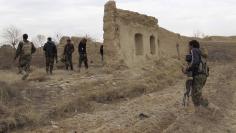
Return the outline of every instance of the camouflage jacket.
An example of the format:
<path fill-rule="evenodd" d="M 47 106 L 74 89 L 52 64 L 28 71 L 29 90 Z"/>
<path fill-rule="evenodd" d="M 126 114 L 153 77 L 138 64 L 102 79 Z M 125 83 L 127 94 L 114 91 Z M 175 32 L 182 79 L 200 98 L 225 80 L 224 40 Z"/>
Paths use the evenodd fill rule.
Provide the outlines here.
<path fill-rule="evenodd" d="M 21 41 L 18 46 L 16 51 L 15 58 L 13 59 L 17 59 L 19 57 L 23 56 L 24 54 L 23 50 L 22 50 L 24 43 L 25 42 Z M 32 54 L 36 52 L 36 49 L 33 43 L 31 41 L 30 43 L 32 44 L 31 53 Z"/>

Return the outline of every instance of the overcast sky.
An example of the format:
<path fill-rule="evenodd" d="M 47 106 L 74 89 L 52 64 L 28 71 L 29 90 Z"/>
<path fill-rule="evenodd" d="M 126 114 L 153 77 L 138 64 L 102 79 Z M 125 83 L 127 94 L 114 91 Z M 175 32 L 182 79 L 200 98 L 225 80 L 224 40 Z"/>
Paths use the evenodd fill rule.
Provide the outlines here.
<path fill-rule="evenodd" d="M 107 0 L 0 0 L 0 30 L 10 25 L 14 25 L 22 30 L 22 32 L 27 33 L 34 37 L 37 34 L 43 34 L 52 36 L 56 33 L 60 33 L 64 35 L 75 35 L 79 36 L 87 34 L 102 42 L 103 28 L 103 11 L 104 5 Z M 226 35 L 224 36 L 236 35 L 236 0 L 117 0 L 117 7 L 120 8 L 135 11 L 153 16 L 158 18 L 160 26 L 183 35 L 192 36 L 195 31 L 200 31 L 208 35 Z"/>

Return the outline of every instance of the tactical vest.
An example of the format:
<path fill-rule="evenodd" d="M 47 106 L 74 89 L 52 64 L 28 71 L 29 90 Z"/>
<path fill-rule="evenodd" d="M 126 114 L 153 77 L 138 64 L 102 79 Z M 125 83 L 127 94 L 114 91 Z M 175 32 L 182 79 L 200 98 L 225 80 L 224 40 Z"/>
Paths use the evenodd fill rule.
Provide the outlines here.
<path fill-rule="evenodd" d="M 30 41 L 24 42 L 23 40 L 22 44 L 23 42 L 22 51 L 23 55 L 31 55 L 32 53 L 32 43 Z"/>

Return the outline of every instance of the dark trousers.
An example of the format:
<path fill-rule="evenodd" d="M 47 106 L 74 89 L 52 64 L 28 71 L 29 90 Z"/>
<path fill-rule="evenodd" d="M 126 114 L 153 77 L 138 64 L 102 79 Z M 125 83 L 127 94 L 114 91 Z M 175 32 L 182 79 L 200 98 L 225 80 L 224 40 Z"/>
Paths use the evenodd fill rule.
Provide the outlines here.
<path fill-rule="evenodd" d="M 79 68 L 81 68 L 83 62 L 84 62 L 86 70 L 87 68 L 88 70 L 88 63 L 87 54 L 80 54 L 79 57 Z"/>
<path fill-rule="evenodd" d="M 104 60 L 104 56 L 105 55 L 101 54 L 102 63 Z"/>
<path fill-rule="evenodd" d="M 72 59 L 72 55 L 67 55 L 66 54 L 65 59 L 66 63 L 65 61 L 66 66 L 66 70 L 70 69 L 68 68 L 70 67 L 72 71 L 73 69 L 73 64 Z"/>
<path fill-rule="evenodd" d="M 53 70 L 54 64 L 54 57 L 46 57 L 46 72 L 49 73 L 49 71 L 51 75 Z"/>

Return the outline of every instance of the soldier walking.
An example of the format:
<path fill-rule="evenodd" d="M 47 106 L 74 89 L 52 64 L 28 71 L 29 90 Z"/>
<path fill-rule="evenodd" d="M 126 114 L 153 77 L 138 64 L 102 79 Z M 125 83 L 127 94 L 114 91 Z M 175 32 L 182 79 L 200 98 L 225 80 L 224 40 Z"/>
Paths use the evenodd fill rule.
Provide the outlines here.
<path fill-rule="evenodd" d="M 64 48 L 64 54 L 65 60 L 66 70 L 69 70 L 69 66 L 70 67 L 72 71 L 73 69 L 72 55 L 74 51 L 74 46 L 71 42 L 71 39 L 69 39 L 68 38 L 67 43 Z"/>
<path fill-rule="evenodd" d="M 20 42 L 17 48 L 14 60 L 16 60 L 19 56 L 19 68 L 23 75 L 22 80 L 25 80 L 29 75 L 30 71 L 30 67 L 32 56 L 32 54 L 36 52 L 36 49 L 33 43 L 29 41 L 28 40 L 28 36 L 29 35 L 25 34 L 23 36 L 23 41 Z"/>
<path fill-rule="evenodd" d="M 53 42 L 51 37 L 49 37 L 47 43 L 46 42 L 43 48 L 43 49 L 45 53 L 46 63 L 46 70 L 47 74 L 52 74 L 55 60 L 57 61 L 55 62 L 58 62 L 57 55 L 57 48 L 54 42 Z"/>
<path fill-rule="evenodd" d="M 190 40 L 189 45 L 190 49 L 192 58 L 189 66 L 186 70 L 186 72 L 192 72 L 193 79 L 192 84 L 192 100 L 194 104 L 195 107 L 203 106 L 204 107 L 208 107 L 208 100 L 203 98 L 202 95 L 202 90 L 206 82 L 208 74 L 208 68 L 204 68 L 202 62 L 202 53 L 199 48 L 200 46 L 199 42 L 195 40 L 191 41 Z"/>

